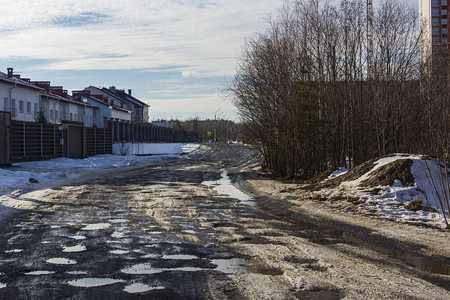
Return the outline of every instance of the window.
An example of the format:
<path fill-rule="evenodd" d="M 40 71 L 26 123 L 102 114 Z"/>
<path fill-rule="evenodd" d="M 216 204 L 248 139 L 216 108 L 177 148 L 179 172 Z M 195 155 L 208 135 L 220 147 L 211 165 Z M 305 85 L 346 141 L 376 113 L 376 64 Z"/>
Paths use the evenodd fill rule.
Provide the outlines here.
<path fill-rule="evenodd" d="M 5 97 L 4 100 L 4 110 L 9 110 L 10 105 L 9 104 L 9 98 Z"/>
<path fill-rule="evenodd" d="M 440 15 L 440 10 L 438 9 L 433 8 L 432 11 L 432 17 L 440 17 L 441 13 Z"/>
<path fill-rule="evenodd" d="M 73 113 L 70 113 L 70 121 L 73 121 Z"/>
<path fill-rule="evenodd" d="M 433 18 L 432 21 L 432 26 L 440 26 L 440 19 L 437 18 Z"/>
<path fill-rule="evenodd" d="M 54 115 L 54 111 L 52 110 L 50 110 L 50 119 L 53 120 Z"/>
<path fill-rule="evenodd" d="M 432 35 L 436 35 L 434 36 L 439 35 L 440 35 L 440 28 L 432 28 Z"/>
<path fill-rule="evenodd" d="M 55 120 L 58 121 L 59 121 L 58 116 L 58 111 L 55 111 Z"/>
<path fill-rule="evenodd" d="M 434 7 L 439 7 L 440 5 L 440 1 L 438 0 L 432 0 L 431 6 Z"/>
<path fill-rule="evenodd" d="M 31 112 L 31 102 L 27 102 L 27 113 L 30 114 Z"/>
<path fill-rule="evenodd" d="M 74 121 L 78 121 L 78 115 L 76 114 L 74 114 Z"/>
<path fill-rule="evenodd" d="M 19 100 L 19 112 L 22 113 L 24 112 L 24 101 L 23 100 Z"/>

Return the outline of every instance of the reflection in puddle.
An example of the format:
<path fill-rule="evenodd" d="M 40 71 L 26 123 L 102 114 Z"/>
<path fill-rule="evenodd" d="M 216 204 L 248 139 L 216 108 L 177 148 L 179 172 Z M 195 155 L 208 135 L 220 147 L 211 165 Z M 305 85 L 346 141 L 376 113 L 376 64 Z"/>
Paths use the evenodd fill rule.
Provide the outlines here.
<path fill-rule="evenodd" d="M 23 249 L 13 249 L 5 251 L 5 253 L 19 253 L 23 251 Z"/>
<path fill-rule="evenodd" d="M 77 246 L 65 247 L 64 247 L 62 252 L 82 252 L 87 250 L 86 246 L 82 245 L 75 245 Z"/>
<path fill-rule="evenodd" d="M 59 258 L 53 258 L 46 260 L 47 263 L 56 264 L 64 264 L 62 265 L 76 264 L 76 261 L 65 258 L 57 257 Z"/>
<path fill-rule="evenodd" d="M 214 269 L 216 270 L 226 274 L 230 277 L 232 277 L 237 273 L 242 271 L 246 269 L 245 268 L 244 265 L 246 261 L 244 259 L 236 258 L 233 258 L 229 259 L 213 259 L 212 258 L 211 263 L 218 266 Z"/>
<path fill-rule="evenodd" d="M 191 260 L 198 259 L 199 257 L 194 255 L 176 254 L 174 255 L 165 255 L 161 258 L 163 259 L 167 259 L 182 260 Z"/>
<path fill-rule="evenodd" d="M 72 280 L 68 282 L 68 284 L 77 287 L 92 287 L 103 286 L 121 282 L 124 282 L 124 280 L 107 278 L 84 278 L 82 279 Z"/>
<path fill-rule="evenodd" d="M 68 273 L 66 274 L 75 275 L 85 275 L 88 273 L 85 271 L 69 271 L 65 273 Z"/>
<path fill-rule="evenodd" d="M 235 187 L 232 183 L 226 171 L 224 169 L 221 174 L 222 178 L 217 181 L 204 181 L 202 184 L 213 188 L 218 194 L 222 195 L 226 195 L 232 198 L 238 199 L 241 203 L 246 205 L 253 206 L 256 204 L 252 197 L 244 193 Z"/>
<path fill-rule="evenodd" d="M 116 254 L 120 255 L 129 253 L 131 251 L 123 250 L 111 250 L 113 251 L 109 251 L 111 252 L 109 253 Z"/>
<path fill-rule="evenodd" d="M 80 229 L 83 230 L 99 230 L 108 228 L 112 225 L 109 223 L 98 223 L 94 224 L 90 224 Z"/>
<path fill-rule="evenodd" d="M 77 240 L 82 240 L 86 239 L 86 237 L 81 235 L 76 235 L 72 236 L 69 236 L 69 238 Z"/>
<path fill-rule="evenodd" d="M 53 274 L 56 272 L 52 271 L 33 271 L 31 272 L 25 273 L 25 275 L 46 275 Z"/>
<path fill-rule="evenodd" d="M 194 234 L 197 234 L 197 232 L 193 230 L 183 230 L 184 233 L 192 234 L 196 235 Z"/>
<path fill-rule="evenodd" d="M 124 288 L 124 291 L 128 293 L 141 293 L 146 292 L 152 290 L 161 290 L 166 288 L 162 286 L 160 286 L 152 287 L 148 285 L 139 283 L 135 283 L 130 285 L 129 285 Z"/>

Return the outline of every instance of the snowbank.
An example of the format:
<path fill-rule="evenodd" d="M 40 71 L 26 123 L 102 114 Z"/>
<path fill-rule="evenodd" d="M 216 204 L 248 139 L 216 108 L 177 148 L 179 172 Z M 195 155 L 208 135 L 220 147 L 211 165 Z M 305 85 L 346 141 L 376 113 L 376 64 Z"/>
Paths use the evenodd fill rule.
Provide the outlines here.
<path fill-rule="evenodd" d="M 343 199 L 358 198 L 363 202 L 358 205 L 360 209 L 373 212 L 387 218 L 404 222 L 426 222 L 442 225 L 444 221 L 444 215 L 449 216 L 448 206 L 442 205 L 450 194 L 448 189 L 450 185 L 449 176 L 445 176 L 444 166 L 436 159 L 425 158 L 417 155 L 398 154 L 382 158 L 374 162 L 372 167 L 366 172 L 359 176 L 340 182 L 338 186 L 322 190 L 323 196 L 333 199 Z M 410 166 L 407 171 L 411 173 L 414 182 L 410 184 L 396 179 L 389 185 L 373 184 L 383 182 L 379 178 L 385 179 L 390 176 L 394 176 L 392 168 L 400 167 Z M 412 201 L 421 202 L 424 209 L 413 211 L 406 207 Z M 327 180 L 334 180 L 347 173 L 343 172 L 338 172 Z M 392 164 L 406 160 L 412 163 L 408 164 Z M 398 170 L 398 172 L 405 172 L 405 170 Z"/>
<path fill-rule="evenodd" d="M 83 159 L 58 158 L 45 161 L 14 163 L 12 167 L 3 169 L 0 168 L 0 195 L 7 193 L 19 188 L 31 185 L 30 178 L 34 178 L 40 182 L 48 182 L 68 176 L 79 176 L 82 171 L 108 169 L 134 165 L 138 163 L 159 160 L 163 159 L 169 156 L 176 156 L 185 153 L 190 153 L 202 148 L 200 144 L 165 143 L 151 144 L 131 144 L 117 144 L 113 145 L 113 149 L 117 150 L 124 146 L 130 149 L 127 155 L 99 155 Z M 132 153 L 153 155 L 158 153 L 158 156 L 140 156 L 132 155 Z"/>

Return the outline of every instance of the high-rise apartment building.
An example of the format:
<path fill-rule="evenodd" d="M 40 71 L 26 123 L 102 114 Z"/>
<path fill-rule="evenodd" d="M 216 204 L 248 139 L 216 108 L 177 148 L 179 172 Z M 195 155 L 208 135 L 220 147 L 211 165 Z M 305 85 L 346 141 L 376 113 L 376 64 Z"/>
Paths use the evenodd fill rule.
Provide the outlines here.
<path fill-rule="evenodd" d="M 421 52 L 422 58 L 431 54 L 432 49 L 437 46 L 446 47 L 449 49 L 448 36 L 449 29 L 448 14 L 448 0 L 419 0 L 419 5 L 420 25 L 423 30 L 423 36 L 421 42 Z"/>

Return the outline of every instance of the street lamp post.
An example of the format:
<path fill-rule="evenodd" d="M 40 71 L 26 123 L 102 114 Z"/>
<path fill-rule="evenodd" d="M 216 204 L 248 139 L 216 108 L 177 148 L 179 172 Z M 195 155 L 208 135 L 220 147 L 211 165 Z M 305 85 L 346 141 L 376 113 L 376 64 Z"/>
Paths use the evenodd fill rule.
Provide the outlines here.
<path fill-rule="evenodd" d="M 214 140 L 216 143 L 217 139 L 216 133 L 217 117 L 217 112 L 222 108 L 218 108 L 220 109 L 216 110 L 215 114 L 214 125 Z"/>

